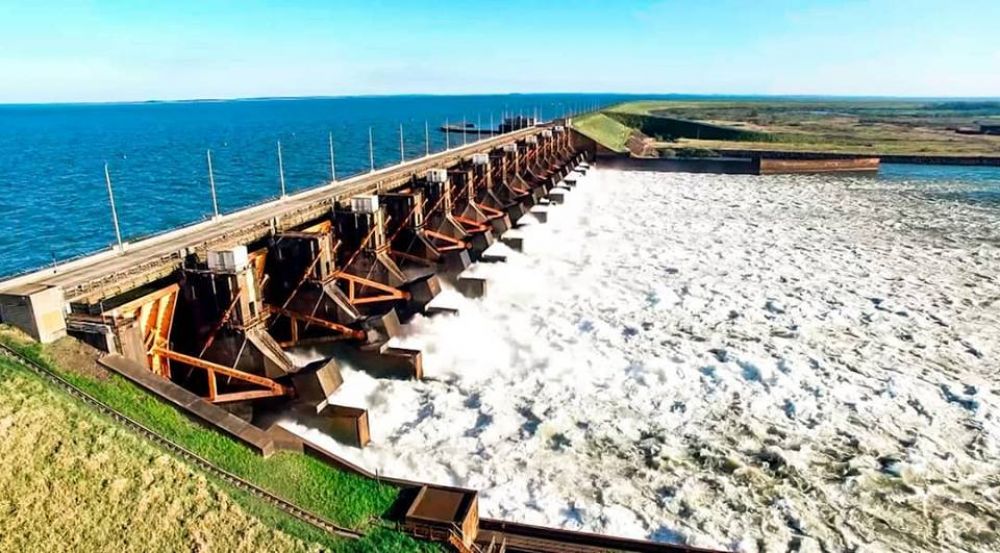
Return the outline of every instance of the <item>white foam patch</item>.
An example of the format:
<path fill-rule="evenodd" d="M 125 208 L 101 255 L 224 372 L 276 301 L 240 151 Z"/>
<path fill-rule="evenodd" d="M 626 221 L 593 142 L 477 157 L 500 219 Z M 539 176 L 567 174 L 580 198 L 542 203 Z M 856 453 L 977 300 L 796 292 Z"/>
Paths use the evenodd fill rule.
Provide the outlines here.
<path fill-rule="evenodd" d="M 364 451 L 342 446 L 294 423 L 285 423 L 353 461 L 391 475 L 480 489 L 483 515 L 598 532 L 745 550 L 995 550 L 1000 499 L 997 355 L 1000 351 L 1000 296 L 997 209 L 924 198 L 913 185 L 834 177 L 758 177 L 589 171 L 561 205 L 551 207 L 549 223 L 523 226 L 525 253 L 506 251 L 508 263 L 478 265 L 473 273 L 490 277 L 488 298 L 473 300 L 450 294 L 447 303 L 461 314 L 414 319 L 397 344 L 424 349 L 425 382 L 378 380 L 348 369 L 335 401 L 368 407 L 374 442 Z"/>
<path fill-rule="evenodd" d="M 329 357 L 329 353 L 320 348 L 312 347 L 301 347 L 284 350 L 288 357 L 296 367 L 304 367 L 318 361 L 325 359 Z"/>

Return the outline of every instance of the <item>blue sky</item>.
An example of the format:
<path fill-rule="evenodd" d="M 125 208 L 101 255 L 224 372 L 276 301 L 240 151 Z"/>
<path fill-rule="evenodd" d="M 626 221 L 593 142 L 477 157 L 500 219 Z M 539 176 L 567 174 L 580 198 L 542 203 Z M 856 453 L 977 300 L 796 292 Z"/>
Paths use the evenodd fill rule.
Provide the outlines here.
<path fill-rule="evenodd" d="M 845 1 L 721 0 L 684 1 L 508 0 L 492 2 L 243 0 L 135 0 L 45 1 L 0 0 L 0 102 L 101 101 L 278 96 L 419 93 L 586 92 L 885 95 L 920 96 L 1000 96 L 1000 0 L 889 0 Z"/>

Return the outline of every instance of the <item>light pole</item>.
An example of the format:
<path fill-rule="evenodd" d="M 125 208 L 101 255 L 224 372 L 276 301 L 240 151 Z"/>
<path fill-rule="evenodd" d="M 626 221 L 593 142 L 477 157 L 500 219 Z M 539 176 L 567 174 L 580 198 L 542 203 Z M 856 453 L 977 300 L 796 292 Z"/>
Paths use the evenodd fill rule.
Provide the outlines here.
<path fill-rule="evenodd" d="M 371 125 L 369 128 L 369 148 L 370 168 L 370 172 L 374 172 L 375 168 L 374 164 L 373 149 L 373 131 Z"/>
<path fill-rule="evenodd" d="M 329 153 L 330 159 L 331 181 L 336 183 L 335 155 L 334 150 L 334 142 L 332 132 L 328 132 Z"/>
<path fill-rule="evenodd" d="M 219 214 L 216 191 L 214 179 L 214 175 L 212 163 L 211 151 L 209 148 L 206 152 L 208 172 L 213 208 L 213 219 L 219 219 Z"/>
<path fill-rule="evenodd" d="M 401 122 L 399 125 L 399 138 L 400 160 L 401 164 L 405 162 L 404 146 L 403 133 L 403 126 Z"/>
<path fill-rule="evenodd" d="M 105 162 L 104 170 L 112 217 L 119 251 L 120 254 L 124 254 L 124 250 L 116 208 L 109 171 L 108 164 Z"/>
<path fill-rule="evenodd" d="M 283 163 L 281 143 L 279 139 L 277 142 L 277 150 L 279 171 L 279 175 L 281 191 L 281 198 L 286 198 L 286 189 L 285 178 L 283 168 Z"/>
<path fill-rule="evenodd" d="M 430 154 L 429 129 L 429 124 L 427 120 L 425 120 L 425 156 L 429 156 Z"/>

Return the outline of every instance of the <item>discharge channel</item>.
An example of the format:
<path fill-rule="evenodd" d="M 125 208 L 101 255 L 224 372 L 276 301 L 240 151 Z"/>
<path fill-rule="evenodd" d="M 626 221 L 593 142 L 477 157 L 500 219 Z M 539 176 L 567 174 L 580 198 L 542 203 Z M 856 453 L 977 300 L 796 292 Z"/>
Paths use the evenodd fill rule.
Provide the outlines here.
<path fill-rule="evenodd" d="M 335 402 L 369 408 L 373 442 L 364 450 L 347 447 L 290 419 L 282 424 L 344 457 L 383 474 L 479 489 L 484 516 L 627 536 L 752 551 L 830 551 L 997 550 L 1000 521 L 1000 379 L 997 362 L 1000 346 L 1000 205 L 967 200 L 962 180 L 823 176 L 737 176 L 619 172 L 597 169 L 579 181 L 564 205 L 552 206 L 545 225 L 529 219 L 516 232 L 525 237 L 525 253 L 508 252 L 508 262 L 477 267 L 490 279 L 489 297 L 469 301 L 448 290 L 438 301 L 460 309 L 460 314 L 413 320 L 398 345 L 424 350 L 425 381 L 377 380 L 348 367 Z"/>

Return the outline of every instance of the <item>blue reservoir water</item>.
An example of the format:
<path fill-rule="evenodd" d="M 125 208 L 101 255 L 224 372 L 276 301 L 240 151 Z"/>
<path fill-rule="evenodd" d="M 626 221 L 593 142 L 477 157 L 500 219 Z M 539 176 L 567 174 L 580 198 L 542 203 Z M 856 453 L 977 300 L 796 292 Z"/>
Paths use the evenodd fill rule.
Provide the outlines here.
<path fill-rule="evenodd" d="M 334 134 L 337 175 L 339 179 L 369 169 L 368 132 L 372 127 L 376 167 L 399 162 L 399 131 L 403 125 L 404 152 L 408 159 L 425 154 L 425 121 L 430 127 L 430 151 L 445 149 L 446 135 L 435 129 L 446 122 L 499 123 L 503 112 L 552 118 L 575 108 L 626 100 L 622 95 L 546 95 L 356 97 L 352 98 L 288 99 L 121 104 L 0 106 L 0 204 L 6 223 L 0 238 L 0 276 L 18 272 L 109 247 L 115 241 L 102 165 L 108 161 L 123 234 L 126 241 L 204 219 L 213 212 L 206 165 L 206 149 L 211 149 L 220 212 L 229 212 L 279 196 L 280 192 L 276 142 L 281 140 L 288 193 L 320 185 L 330 178 L 328 135 Z M 475 135 L 450 134 L 450 145 L 476 139 Z"/>
<path fill-rule="evenodd" d="M 204 152 L 211 148 L 220 211 L 225 213 L 279 196 L 280 191 L 276 143 L 281 140 L 287 189 L 289 193 L 323 184 L 330 176 L 328 133 L 334 134 L 338 178 L 368 170 L 368 129 L 373 129 L 375 166 L 391 165 L 399 161 L 399 131 L 402 124 L 406 159 L 444 149 L 446 136 L 435 128 L 447 122 L 498 123 L 503 112 L 531 114 L 538 110 L 544 118 L 559 116 L 576 107 L 629 100 L 629 95 L 539 95 L 366 97 L 317 99 L 284 99 L 126 104 L 0 106 L 0 204 L 6 223 L 0 237 L 0 275 L 9 275 L 106 248 L 114 241 L 103 171 L 104 162 L 109 164 L 124 239 L 134 239 L 204 219 L 213 212 Z M 901 180 L 960 181 L 969 183 L 968 197 L 1000 202 L 1000 170 L 993 168 L 886 166 L 880 178 Z M 451 145 L 464 141 L 461 134 L 450 135 Z M 430 144 L 425 144 L 425 121 L 430 127 Z M 472 142 L 476 137 L 471 133 L 463 138 Z"/>

